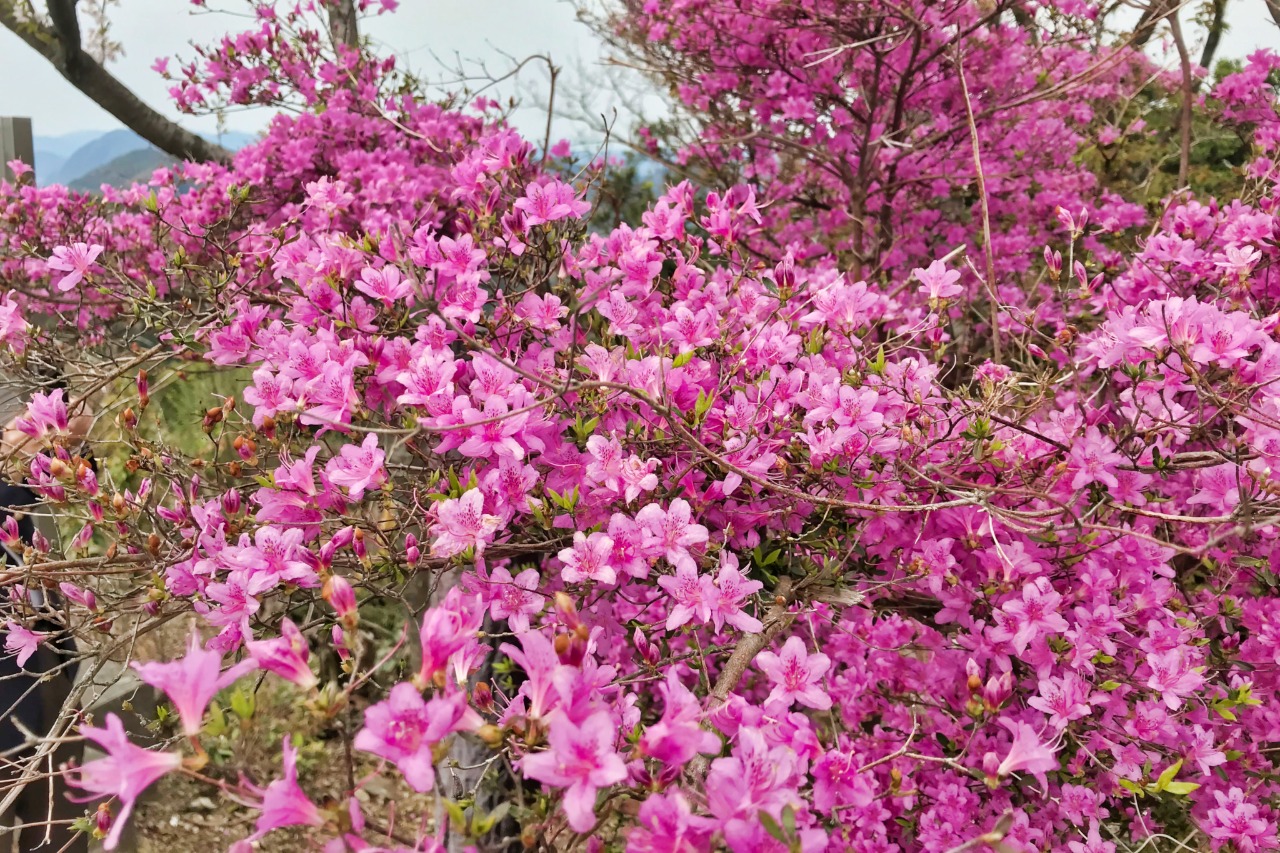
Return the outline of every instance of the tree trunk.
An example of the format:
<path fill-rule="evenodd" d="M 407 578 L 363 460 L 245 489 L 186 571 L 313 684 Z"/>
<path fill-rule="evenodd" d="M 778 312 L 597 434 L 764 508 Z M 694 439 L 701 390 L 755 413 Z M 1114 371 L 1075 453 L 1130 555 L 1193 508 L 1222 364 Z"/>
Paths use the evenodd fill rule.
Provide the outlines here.
<path fill-rule="evenodd" d="M 232 152 L 187 130 L 150 107 L 98 62 L 79 48 L 78 28 L 73 35 L 73 41 L 63 40 L 55 30 L 37 21 L 24 21 L 18 17 L 12 0 L 0 0 L 0 24 L 14 33 L 48 61 L 65 78 L 96 103 L 140 136 L 166 153 L 184 160 L 230 162 Z"/>
<path fill-rule="evenodd" d="M 358 20 L 354 0 L 328 0 L 325 5 L 327 9 L 330 33 L 336 50 L 338 45 L 343 45 L 352 50 L 358 50 L 359 46 Z"/>

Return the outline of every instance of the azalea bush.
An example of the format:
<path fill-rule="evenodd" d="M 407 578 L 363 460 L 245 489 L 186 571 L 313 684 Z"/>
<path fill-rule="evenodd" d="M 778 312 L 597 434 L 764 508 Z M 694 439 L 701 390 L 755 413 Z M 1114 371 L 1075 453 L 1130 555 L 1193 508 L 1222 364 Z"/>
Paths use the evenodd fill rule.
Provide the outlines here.
<path fill-rule="evenodd" d="M 274 849 L 286 827 L 323 851 L 458 849 L 992 851 L 1274 850 L 1280 605 L 1276 540 L 1280 458 L 1277 55 L 1261 54 L 1216 84 L 1207 117 L 1250 140 L 1254 152 L 1231 199 L 1172 196 L 1150 222 L 1140 207 L 1108 193 L 1076 156 L 1100 104 L 1116 107 L 1142 57 L 1085 39 L 1088 6 L 1037 9 L 1030 19 L 978 5 L 877 5 L 702 2 L 628 8 L 647 45 L 689 64 L 685 105 L 704 112 L 699 148 L 679 155 L 693 177 L 672 182 L 636 220 L 592 230 L 598 170 L 575 172 L 567 145 L 541 151 L 505 124 L 494 103 L 426 103 L 390 60 L 328 44 L 315 11 L 258 4 L 256 29 L 220 40 L 174 74 L 174 93 L 188 110 L 254 103 L 281 109 L 268 132 L 227 166 L 191 163 L 100 199 L 23 183 L 0 186 L 0 336 L 7 371 L 61 364 L 69 388 L 36 392 L 17 426 L 37 447 L 21 474 L 61 522 L 62 543 L 1 532 L 23 561 L 5 580 L 14 604 L 5 645 L 24 654 L 51 638 L 30 628 L 37 614 L 75 634 L 87 665 L 180 617 L 197 624 L 186 649 L 133 667 L 165 700 L 145 744 L 114 714 L 91 720 L 75 707 L 24 767 L 36 779 L 59 738 L 81 735 L 106 756 L 58 771 L 100 805 L 83 824 L 113 848 L 144 790 L 180 774 L 255 812 L 256 828 L 231 850 Z M 235 762 L 236 717 L 247 731 L 259 690 L 292 690 L 306 720 L 280 742 L 277 774 L 250 779 Z M 151 396 L 199 368 L 221 371 L 232 388 L 189 424 L 165 422 Z M 298 769 L 299 749 L 319 746 L 346 766 L 343 796 L 321 800 Z M 359 794 L 380 779 L 407 786 L 429 806 L 373 814 Z M 70 440 L 69 419 L 93 404 L 95 465 Z M 802 14 L 875 43 L 836 42 L 786 16 Z M 727 140 L 719 98 L 761 143 Z M 873 114 L 897 99 L 903 124 L 889 132 Z"/>

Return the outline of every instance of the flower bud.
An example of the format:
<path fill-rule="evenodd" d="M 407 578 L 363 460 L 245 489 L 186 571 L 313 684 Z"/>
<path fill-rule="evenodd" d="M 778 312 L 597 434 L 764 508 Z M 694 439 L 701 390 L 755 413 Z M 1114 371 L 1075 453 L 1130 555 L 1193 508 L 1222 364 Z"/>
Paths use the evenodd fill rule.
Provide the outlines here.
<path fill-rule="evenodd" d="M 352 630 L 358 623 L 357 603 L 354 590 L 350 583 L 342 576 L 333 574 L 324 583 L 322 590 L 322 597 L 337 613 L 344 627 Z"/>
<path fill-rule="evenodd" d="M 113 820 L 111 810 L 107 802 L 98 805 L 94 819 L 93 834 L 96 839 L 103 839 L 109 834 L 113 824 Z"/>
<path fill-rule="evenodd" d="M 129 431 L 134 430 L 137 426 L 138 422 L 137 415 L 131 407 L 126 407 L 119 416 L 118 421 L 122 428 Z"/>

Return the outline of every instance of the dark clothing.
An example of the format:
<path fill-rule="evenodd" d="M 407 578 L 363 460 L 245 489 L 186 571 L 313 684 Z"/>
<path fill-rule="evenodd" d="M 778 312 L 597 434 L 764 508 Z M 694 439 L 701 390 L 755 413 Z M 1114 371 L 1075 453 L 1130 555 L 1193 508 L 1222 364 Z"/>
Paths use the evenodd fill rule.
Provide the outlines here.
<path fill-rule="evenodd" d="M 0 650 L 0 799 L 7 791 L 6 780 L 17 774 L 10 767 L 12 762 L 22 762 L 30 753 L 22 749 L 29 736 L 23 730 L 39 737 L 48 734 L 55 726 L 74 684 L 75 673 L 72 667 L 63 667 L 46 681 L 39 682 L 40 675 L 54 670 L 76 651 L 74 641 L 57 623 L 38 618 L 29 628 L 37 632 L 53 634 L 56 638 L 41 644 L 23 668 L 19 667 L 14 654 Z M 65 779 L 60 775 L 51 780 L 42 779 L 29 783 L 10 812 L 0 816 L 0 827 L 9 828 L 20 822 L 25 826 L 18 838 L 17 849 L 24 853 L 34 850 L 43 842 L 46 822 L 74 820 L 84 814 L 84 807 L 68 800 Z M 0 523 L 10 515 L 9 509 L 33 505 L 38 498 L 28 489 L 0 482 Z M 51 851 L 65 850 L 81 853 L 87 850 L 87 839 L 83 834 L 73 840 L 73 833 L 64 822 L 50 828 L 51 844 L 42 848 Z M 80 755 L 80 744 L 66 744 L 53 753 L 52 769 Z M 30 516 L 17 519 L 22 542 L 31 542 L 35 529 Z M 7 597 L 7 589 L 0 587 L 0 618 L 6 621 L 14 606 Z M 15 835 L 0 828 L 0 851 L 8 852 Z M 11 556 L 6 553 L 3 557 L 12 564 Z"/>

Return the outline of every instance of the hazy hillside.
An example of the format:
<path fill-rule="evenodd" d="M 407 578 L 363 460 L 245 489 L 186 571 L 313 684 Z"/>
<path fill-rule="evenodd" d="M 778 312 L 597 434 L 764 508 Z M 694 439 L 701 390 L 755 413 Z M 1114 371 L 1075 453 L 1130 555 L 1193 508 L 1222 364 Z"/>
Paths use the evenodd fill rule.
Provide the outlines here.
<path fill-rule="evenodd" d="M 118 187 L 148 180 L 156 169 L 176 163 L 175 159 L 154 148 L 147 148 L 127 152 L 67 183 L 68 187 L 74 190 L 97 193 L 104 184 Z"/>
<path fill-rule="evenodd" d="M 103 183 L 118 186 L 149 178 L 153 169 L 175 162 L 129 129 L 110 131 L 82 131 L 56 136 L 36 136 L 34 140 L 36 177 L 39 185 L 64 184 L 74 189 L 97 191 Z M 242 132 L 228 132 L 216 138 L 219 143 L 236 151 L 255 139 L 255 135 Z"/>

